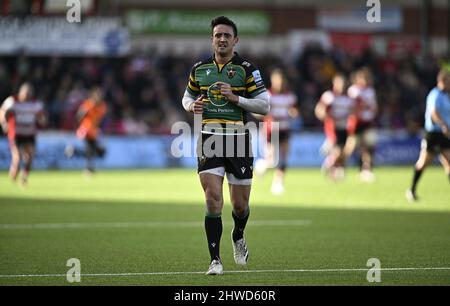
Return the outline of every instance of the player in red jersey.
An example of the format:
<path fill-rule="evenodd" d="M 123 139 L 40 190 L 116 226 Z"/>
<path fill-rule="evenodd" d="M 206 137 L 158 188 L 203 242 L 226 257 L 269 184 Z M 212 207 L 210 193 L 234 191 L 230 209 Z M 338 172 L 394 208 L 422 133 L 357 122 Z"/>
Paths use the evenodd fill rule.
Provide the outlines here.
<path fill-rule="evenodd" d="M 366 68 L 363 68 L 355 72 L 354 79 L 354 83 L 348 90 L 348 96 L 356 100 L 356 113 L 354 125 L 355 125 L 355 139 L 354 146 L 359 146 L 360 156 L 360 177 L 362 181 L 369 182 L 374 181 L 375 177 L 372 170 L 373 168 L 373 157 L 375 152 L 376 136 L 374 128 L 378 109 L 375 91 L 371 84 L 372 82 L 371 72 Z"/>
<path fill-rule="evenodd" d="M 33 98 L 33 89 L 32 85 L 28 83 L 24 83 L 20 88 L 17 96 L 10 96 L 5 100 L 0 109 L 0 122 L 5 133 L 7 133 L 12 157 L 9 173 L 11 180 L 16 181 L 19 173 L 21 161 L 25 165 L 21 173 L 20 181 L 22 185 L 26 185 L 31 168 L 35 152 L 36 135 L 39 127 L 46 124 L 46 118 L 43 103 Z"/>
<path fill-rule="evenodd" d="M 316 106 L 315 111 L 317 118 L 323 122 L 327 141 L 331 147 L 324 162 L 323 168 L 330 177 L 334 180 L 339 180 L 344 178 L 344 170 L 346 162 L 348 158 L 348 138 L 355 130 L 349 125 L 350 119 L 354 116 L 355 108 L 355 101 L 346 95 L 347 81 L 343 74 L 337 74 L 333 79 L 333 86 L 331 90 L 324 92 Z"/>

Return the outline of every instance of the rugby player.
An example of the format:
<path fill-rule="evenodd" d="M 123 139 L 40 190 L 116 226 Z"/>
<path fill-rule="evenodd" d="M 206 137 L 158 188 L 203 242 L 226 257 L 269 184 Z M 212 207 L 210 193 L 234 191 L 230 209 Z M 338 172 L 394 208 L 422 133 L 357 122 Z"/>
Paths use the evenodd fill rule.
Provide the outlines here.
<path fill-rule="evenodd" d="M 7 133 L 12 157 L 9 171 L 9 175 L 12 180 L 16 182 L 20 169 L 21 164 L 23 161 L 23 168 L 20 177 L 20 184 L 24 187 L 27 183 L 29 174 L 32 168 L 33 159 L 35 154 L 36 140 L 38 129 L 46 124 L 46 118 L 43 103 L 33 98 L 33 86 L 29 83 L 25 83 L 21 85 L 17 96 L 10 96 L 5 100 L 0 109 L 0 123 L 5 133 Z"/>
<path fill-rule="evenodd" d="M 223 181 L 226 174 L 233 209 L 232 214 L 234 225 L 231 236 L 235 263 L 243 266 L 247 264 L 249 254 L 244 236 L 244 230 L 250 215 L 249 202 L 253 172 L 253 156 L 251 150 L 251 141 L 249 131 L 244 129 L 249 113 L 255 113 L 265 115 L 270 111 L 269 98 L 259 70 L 247 60 L 240 57 L 234 50 L 239 40 L 237 28 L 234 22 L 224 16 L 219 16 L 211 21 L 212 34 L 211 39 L 213 55 L 209 58 L 200 61 L 193 66 L 182 102 L 185 109 L 202 118 L 202 129 L 197 147 L 198 167 L 199 178 L 204 191 L 206 204 L 205 229 L 210 256 L 210 265 L 206 275 L 218 275 L 223 273 L 223 267 L 220 255 L 220 244 L 223 226 L 221 217 L 223 206 Z M 232 152 L 226 152 L 230 147 Z"/>
<path fill-rule="evenodd" d="M 378 108 L 375 91 L 371 84 L 372 82 L 371 74 L 368 68 L 362 68 L 355 72 L 353 85 L 348 88 L 348 96 L 356 101 L 356 116 L 354 117 L 356 121 L 352 124 L 356 126 L 355 135 L 356 137 L 352 147 L 358 146 L 360 153 L 360 179 L 365 182 L 372 182 L 375 180 L 375 176 L 373 172 L 373 159 L 375 151 L 376 139 L 375 127 L 376 127 L 375 121 L 377 116 Z"/>
<path fill-rule="evenodd" d="M 437 79 L 437 86 L 431 90 L 426 99 L 425 126 L 425 136 L 423 140 L 419 158 L 415 165 L 413 180 L 411 186 L 406 192 L 406 197 L 410 202 L 414 202 L 418 200 L 417 192 L 417 185 L 425 169 L 434 159 L 437 154 L 439 154 L 439 159 L 447 175 L 450 180 L 450 99 L 449 95 L 450 91 L 450 71 L 444 67 L 438 74 Z"/>
<path fill-rule="evenodd" d="M 348 158 L 346 147 L 348 144 L 348 138 L 354 131 L 349 125 L 350 119 L 354 115 L 355 109 L 355 101 L 346 95 L 347 81 L 344 75 L 338 74 L 333 77 L 333 88 L 323 93 L 315 108 L 316 117 L 324 123 L 324 128 L 327 140 L 332 146 L 332 148 L 325 159 L 323 168 L 332 180 L 339 180 L 344 178 L 344 170 L 346 162 Z"/>
<path fill-rule="evenodd" d="M 78 138 L 85 141 L 86 147 L 85 152 L 70 145 L 65 148 L 65 153 L 68 158 L 75 156 L 82 156 L 86 158 L 86 173 L 91 174 L 95 172 L 94 158 L 98 157 L 103 158 L 106 153 L 106 149 L 99 143 L 98 138 L 100 131 L 99 127 L 108 110 L 107 104 L 103 99 L 103 90 L 99 87 L 94 87 L 91 92 L 90 98 L 89 98 L 82 103 L 78 109 L 76 115 L 78 122 L 78 127 L 76 133 Z"/>
<path fill-rule="evenodd" d="M 297 106 L 297 96 L 291 91 L 286 77 L 281 69 L 274 69 L 271 74 L 271 87 L 269 91 L 271 109 L 268 115 L 264 117 L 265 128 L 267 137 L 266 154 L 264 159 L 257 161 L 255 166 L 255 170 L 259 175 L 263 175 L 268 168 L 276 166 L 271 188 L 272 194 L 277 195 L 284 193 L 284 180 L 287 167 L 287 162 L 289 151 L 289 142 L 291 131 L 291 120 L 296 118 L 300 115 Z M 271 137 L 273 133 L 278 133 L 279 141 L 279 148 L 277 147 L 278 143 L 272 144 Z M 275 159 L 278 161 L 276 165 L 274 163 Z M 278 159 L 275 158 L 277 153 Z"/>

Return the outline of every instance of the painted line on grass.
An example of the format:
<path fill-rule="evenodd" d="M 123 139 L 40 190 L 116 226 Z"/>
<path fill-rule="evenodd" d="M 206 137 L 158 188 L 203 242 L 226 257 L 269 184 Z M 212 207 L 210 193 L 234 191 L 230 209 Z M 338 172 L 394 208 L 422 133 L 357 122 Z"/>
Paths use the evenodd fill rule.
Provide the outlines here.
<path fill-rule="evenodd" d="M 357 272 L 367 272 L 369 268 L 349 268 L 347 269 L 287 269 L 253 270 L 224 271 L 224 274 L 233 274 L 256 273 L 324 273 Z M 124 273 L 93 273 L 81 274 L 81 277 L 116 277 L 139 276 L 160 276 L 183 275 L 192 275 L 205 274 L 205 271 L 186 271 L 184 272 L 158 272 Z M 389 268 L 373 269 L 374 272 L 376 270 L 384 272 L 414 271 L 450 271 L 450 267 L 407 267 L 405 268 Z M 0 275 L 0 278 L 41 278 L 62 277 L 66 277 L 66 274 L 24 274 L 22 275 Z"/>
<path fill-rule="evenodd" d="M 34 230 L 41 229 L 45 230 L 49 229 L 53 229 L 57 230 L 62 229 L 81 229 L 104 228 L 112 228 L 116 229 L 121 228 L 125 229 L 130 228 L 195 228 L 204 226 L 203 222 L 194 221 L 172 222 L 150 221 L 152 222 L 113 222 L 91 223 L 53 223 L 31 224 L 0 224 L 0 230 Z M 260 221 L 250 221 L 249 226 L 307 226 L 311 225 L 311 220 L 262 220 Z"/>

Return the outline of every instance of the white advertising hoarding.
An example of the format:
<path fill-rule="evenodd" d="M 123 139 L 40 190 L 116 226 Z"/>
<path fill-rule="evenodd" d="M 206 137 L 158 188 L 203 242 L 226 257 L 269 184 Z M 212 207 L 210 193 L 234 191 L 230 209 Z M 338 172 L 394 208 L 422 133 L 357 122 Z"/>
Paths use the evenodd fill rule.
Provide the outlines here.
<path fill-rule="evenodd" d="M 15 54 L 19 52 L 24 52 L 30 55 L 85 55 L 108 56 L 118 56 L 127 54 L 129 50 L 129 37 L 127 29 L 122 26 L 120 18 L 112 17 L 85 17 L 81 23 L 71 23 L 67 21 L 65 17 L 28 17 L 24 18 L 12 17 L 0 17 L 0 54 Z"/>

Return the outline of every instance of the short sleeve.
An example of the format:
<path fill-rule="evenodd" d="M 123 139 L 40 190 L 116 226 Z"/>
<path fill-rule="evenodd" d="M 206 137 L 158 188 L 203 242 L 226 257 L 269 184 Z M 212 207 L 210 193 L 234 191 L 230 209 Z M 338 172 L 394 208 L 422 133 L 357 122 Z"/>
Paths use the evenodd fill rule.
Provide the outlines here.
<path fill-rule="evenodd" d="M 433 108 L 438 112 L 439 112 L 443 109 L 444 103 L 443 95 L 437 93 L 436 98 L 434 102 L 434 105 L 432 105 L 432 109 Z"/>
<path fill-rule="evenodd" d="M 7 112 L 11 110 L 14 104 L 14 98 L 10 97 L 6 99 L 3 103 L 1 107 L 2 111 Z"/>
<path fill-rule="evenodd" d="M 195 97 L 199 95 L 200 95 L 201 92 L 198 83 L 195 78 L 195 71 L 199 64 L 198 62 L 191 70 L 189 77 L 187 88 L 186 88 L 189 93 L 190 94 Z"/>

